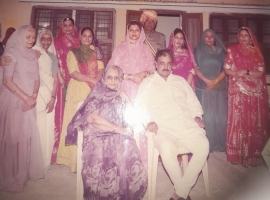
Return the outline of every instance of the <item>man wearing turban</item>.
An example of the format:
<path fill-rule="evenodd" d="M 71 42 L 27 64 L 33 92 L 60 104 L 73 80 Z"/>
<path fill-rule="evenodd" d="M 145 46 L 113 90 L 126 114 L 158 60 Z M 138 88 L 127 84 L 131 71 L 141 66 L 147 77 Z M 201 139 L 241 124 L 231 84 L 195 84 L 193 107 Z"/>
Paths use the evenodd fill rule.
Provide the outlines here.
<path fill-rule="evenodd" d="M 159 32 L 155 31 L 155 30 L 157 23 L 157 14 L 155 11 L 151 10 L 144 10 L 142 14 L 141 13 L 140 21 L 142 24 L 144 28 L 145 34 L 147 39 L 150 43 L 153 48 L 156 52 L 159 50 L 167 48 L 166 47 L 166 40 L 165 35 Z"/>

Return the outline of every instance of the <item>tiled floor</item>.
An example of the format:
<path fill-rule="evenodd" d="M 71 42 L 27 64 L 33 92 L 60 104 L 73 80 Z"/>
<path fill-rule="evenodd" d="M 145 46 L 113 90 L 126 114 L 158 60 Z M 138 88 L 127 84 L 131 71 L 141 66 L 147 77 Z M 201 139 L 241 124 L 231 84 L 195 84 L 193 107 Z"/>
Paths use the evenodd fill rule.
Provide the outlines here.
<path fill-rule="evenodd" d="M 208 163 L 210 184 L 210 197 L 206 197 L 202 176 L 201 174 L 197 182 L 191 191 L 190 195 L 193 200 L 270 200 L 270 174 L 266 167 L 262 165 L 255 168 L 248 168 L 248 169 L 238 166 L 232 165 L 226 161 L 225 153 L 213 153 L 209 155 Z M 0 193 L 0 199 L 3 200 L 76 200 L 76 174 L 70 173 L 67 167 L 59 165 L 52 165 L 46 174 L 46 178 L 41 180 L 28 182 L 28 185 L 23 192 L 18 194 L 4 193 Z M 173 186 L 163 168 L 161 163 L 159 163 L 157 179 L 156 200 L 168 200 L 173 192 Z M 146 194 L 143 200 L 147 200 L 148 195 Z"/>

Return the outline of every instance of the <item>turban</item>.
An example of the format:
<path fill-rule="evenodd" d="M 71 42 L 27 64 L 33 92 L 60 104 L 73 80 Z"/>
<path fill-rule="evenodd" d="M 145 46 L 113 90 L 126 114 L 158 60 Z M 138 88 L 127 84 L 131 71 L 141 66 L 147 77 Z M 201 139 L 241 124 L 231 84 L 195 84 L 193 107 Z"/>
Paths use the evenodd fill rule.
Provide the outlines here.
<path fill-rule="evenodd" d="M 153 21 L 154 21 L 155 25 L 157 22 L 157 13 L 155 11 L 151 10 L 144 10 L 142 14 L 141 13 L 140 21 L 143 25 L 144 23 L 147 19 Z"/>

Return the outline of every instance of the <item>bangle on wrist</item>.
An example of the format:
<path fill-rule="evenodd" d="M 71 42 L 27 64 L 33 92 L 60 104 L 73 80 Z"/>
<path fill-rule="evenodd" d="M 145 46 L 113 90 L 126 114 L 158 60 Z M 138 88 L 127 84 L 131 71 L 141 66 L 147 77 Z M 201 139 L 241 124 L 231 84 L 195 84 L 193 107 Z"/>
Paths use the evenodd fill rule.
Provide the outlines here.
<path fill-rule="evenodd" d="M 250 75 L 250 70 L 247 70 L 246 73 L 246 75 Z"/>

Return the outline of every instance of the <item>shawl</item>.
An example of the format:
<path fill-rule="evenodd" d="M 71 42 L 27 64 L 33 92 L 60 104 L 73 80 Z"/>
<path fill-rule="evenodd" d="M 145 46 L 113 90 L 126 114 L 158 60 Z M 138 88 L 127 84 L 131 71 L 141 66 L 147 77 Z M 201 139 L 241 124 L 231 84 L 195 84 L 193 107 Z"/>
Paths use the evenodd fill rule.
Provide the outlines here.
<path fill-rule="evenodd" d="M 53 84 L 54 80 L 52 76 L 52 61 L 50 57 L 47 52 L 43 49 L 41 42 L 41 39 L 44 34 L 48 34 L 51 36 L 52 40 L 51 44 L 47 51 L 51 53 L 56 56 L 54 43 L 53 40 L 53 36 L 51 31 L 45 29 L 40 31 L 39 32 L 36 42 L 35 46 L 32 48 L 38 50 L 41 52 L 41 56 L 38 59 L 39 66 L 40 82 L 40 89 L 49 90 L 47 91 L 50 95 L 53 89 Z M 47 106 L 47 102 L 51 99 L 51 96 L 49 95 L 45 95 L 46 93 L 38 91 Z M 45 100 L 45 96 L 47 97 Z"/>
<path fill-rule="evenodd" d="M 172 73 L 177 75 L 181 76 L 187 80 L 188 76 L 191 71 L 192 74 L 192 71 L 196 65 L 196 64 L 192 50 L 190 47 L 189 43 L 185 34 L 183 35 L 185 40 L 185 43 L 187 47 L 187 49 L 181 53 L 177 52 L 173 44 L 174 35 L 174 31 L 173 31 L 170 36 L 169 42 L 169 46 L 166 48 L 169 49 L 173 52 L 174 56 L 174 60 L 172 69 Z M 193 79 L 192 88 L 195 89 L 194 84 L 195 81 L 193 77 Z"/>
<path fill-rule="evenodd" d="M 105 76 L 107 71 L 109 70 L 110 66 L 107 66 L 106 70 L 105 70 L 101 79 L 97 83 L 95 87 L 89 94 L 84 102 L 75 114 L 72 119 L 68 126 L 67 130 L 67 134 L 65 140 L 65 144 L 68 145 L 73 145 L 77 143 L 77 139 L 78 129 L 84 130 L 84 128 L 88 122 L 87 123 L 87 118 L 91 113 L 100 108 L 105 104 L 118 96 L 119 96 L 120 86 L 115 90 L 111 89 L 105 85 Z"/>
<path fill-rule="evenodd" d="M 67 59 L 67 54 L 69 50 L 74 48 L 78 48 L 80 43 L 79 40 L 79 36 L 76 28 L 74 25 L 74 30 L 72 36 L 67 36 L 63 31 L 61 26 L 58 31 L 58 36 L 54 41 L 56 52 L 57 57 L 59 61 L 59 67 L 62 75 L 66 84 L 68 84 L 68 83 L 70 79 L 70 75 L 69 75 L 66 61 Z"/>
<path fill-rule="evenodd" d="M 119 46 L 115 48 L 112 54 L 112 57 L 108 64 L 109 65 L 114 65 L 118 66 L 122 69 L 124 73 L 132 73 L 130 74 L 138 73 L 144 71 L 154 71 L 155 69 L 154 62 L 154 58 L 149 48 L 144 42 L 146 38 L 145 35 L 143 28 L 141 30 L 140 36 L 136 43 L 136 44 L 131 45 L 129 36 L 128 31 L 128 27 L 125 41 L 122 42 Z M 133 102 L 134 98 L 135 99 L 139 85 L 131 81 L 127 80 L 123 80 L 122 87 L 122 89 L 126 91 L 127 94 Z"/>
<path fill-rule="evenodd" d="M 206 29 L 203 33 L 199 42 L 195 50 L 195 58 L 199 68 L 201 72 L 206 78 L 210 79 L 214 79 L 220 74 L 223 69 L 224 62 L 226 53 L 226 48 L 216 33 L 211 29 Z M 207 32 L 211 32 L 214 38 L 215 45 L 216 49 L 216 51 L 214 51 L 212 47 L 211 47 L 205 43 L 205 36 Z M 226 80 L 224 79 L 218 83 L 215 87 L 214 90 L 224 90 L 226 87 Z M 200 79 L 197 79 L 196 86 L 197 88 L 201 89 L 205 89 L 206 87 L 206 83 Z"/>

